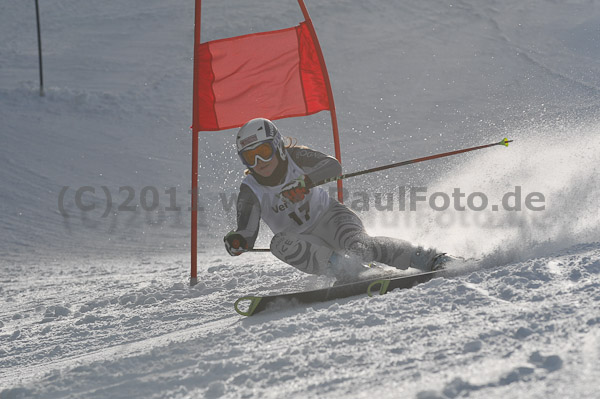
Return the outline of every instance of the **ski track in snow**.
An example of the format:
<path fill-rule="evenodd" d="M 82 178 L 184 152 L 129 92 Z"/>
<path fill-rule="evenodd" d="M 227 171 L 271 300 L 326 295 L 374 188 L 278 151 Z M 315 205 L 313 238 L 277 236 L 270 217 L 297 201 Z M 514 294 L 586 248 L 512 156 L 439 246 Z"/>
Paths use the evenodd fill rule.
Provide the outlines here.
<path fill-rule="evenodd" d="M 218 264 L 201 271 L 202 283 L 190 290 L 177 280 L 184 278 L 178 272 L 153 272 L 153 285 L 143 286 L 152 262 L 129 265 L 129 284 L 103 287 L 103 281 L 85 286 L 96 288 L 95 299 L 89 302 L 76 295 L 64 298 L 60 305 L 36 306 L 35 299 L 21 302 L 20 310 L 2 314 L 2 342 L 11 346 L 3 351 L 0 384 L 21 380 L 21 387 L 2 391 L 2 397 L 107 397 L 224 396 L 301 397 L 305 395 L 366 397 L 375 394 L 391 398 L 400 394 L 426 398 L 468 395 L 516 395 L 535 386 L 531 397 L 544 397 L 565 389 L 564 382 L 581 383 L 581 395 L 593 386 L 584 384 L 598 377 L 598 366 L 600 313 L 600 243 L 578 246 L 558 256 L 478 270 L 449 279 L 438 278 L 407 291 L 394 291 L 378 298 L 357 297 L 306 307 L 288 307 L 243 319 L 232 312 L 234 298 L 262 287 L 255 275 L 263 271 L 264 264 L 250 265 L 245 273 L 234 272 L 234 264 Z M 86 271 L 79 276 L 70 276 L 65 280 L 85 280 Z M 245 280 L 246 284 L 232 284 L 227 278 Z M 9 283 L 2 292 L 7 295 L 14 287 Z M 50 266 L 58 275 L 61 269 Z M 274 269 L 285 267 L 273 264 Z"/>
<path fill-rule="evenodd" d="M 0 399 L 35 398 L 321 398 L 413 397 L 420 399 L 459 398 L 595 398 L 600 377 L 600 230 L 598 165 L 600 161 L 598 1 L 445 1 L 315 0 L 307 4 L 316 27 L 333 84 L 340 126 L 345 172 L 496 141 L 505 136 L 516 139 L 512 145 L 346 181 L 350 206 L 360 193 L 398 193 L 398 186 L 427 186 L 430 192 L 485 192 L 492 204 L 516 186 L 545 194 L 547 209 L 539 212 L 435 212 L 424 207 L 417 212 L 397 212 L 398 196 L 391 212 L 371 210 L 359 211 L 372 234 L 392 235 L 482 261 L 462 268 L 449 278 L 437 278 L 412 289 L 369 298 L 365 295 L 308 306 L 283 305 L 246 319 L 232 309 L 237 297 L 320 288 L 332 281 L 302 274 L 266 254 L 247 254 L 233 259 L 223 252 L 222 236 L 233 227 L 235 212 L 232 198 L 244 173 L 232 145 L 233 130 L 200 135 L 199 284 L 190 288 L 188 199 L 194 2 L 147 0 L 89 2 L 56 0 L 41 2 L 46 97 L 38 97 L 35 13 L 31 1 L 0 4 L 0 215 Z M 295 1 L 203 1 L 203 41 L 292 26 L 302 18 Z M 332 154 L 328 113 L 277 121 L 283 133 Z M 147 186 L 158 190 L 161 208 L 144 212 L 140 197 Z M 97 207 L 89 213 L 79 210 L 74 196 L 79 187 L 94 187 L 82 200 Z M 120 187 L 132 187 L 134 212 L 119 209 L 126 197 Z M 271 235 L 263 225 L 257 246 L 267 246 Z"/>

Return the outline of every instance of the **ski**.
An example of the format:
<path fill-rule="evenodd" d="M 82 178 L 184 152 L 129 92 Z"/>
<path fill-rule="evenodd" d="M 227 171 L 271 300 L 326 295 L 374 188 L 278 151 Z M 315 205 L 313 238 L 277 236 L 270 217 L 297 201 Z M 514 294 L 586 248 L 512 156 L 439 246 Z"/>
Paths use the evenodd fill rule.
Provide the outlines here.
<path fill-rule="evenodd" d="M 439 277 L 444 275 L 445 270 L 439 270 L 411 275 L 396 277 L 388 277 L 365 280 L 321 289 L 314 290 L 264 296 L 247 296 L 239 298 L 234 305 L 235 311 L 242 316 L 251 316 L 269 309 L 274 306 L 289 304 L 296 305 L 323 302 L 365 294 L 372 296 L 376 294 L 382 295 L 394 289 L 407 289 L 419 284 L 427 282 L 435 277 Z M 249 302 L 247 310 L 240 309 L 241 302 Z"/>

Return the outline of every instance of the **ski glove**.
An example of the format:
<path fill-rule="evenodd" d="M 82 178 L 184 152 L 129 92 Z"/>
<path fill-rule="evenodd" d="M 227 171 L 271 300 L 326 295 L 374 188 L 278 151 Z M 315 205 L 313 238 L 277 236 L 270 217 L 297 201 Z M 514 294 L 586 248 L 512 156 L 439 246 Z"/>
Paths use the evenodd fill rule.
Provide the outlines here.
<path fill-rule="evenodd" d="M 228 253 L 232 256 L 237 256 L 248 250 L 248 244 L 245 238 L 240 234 L 234 231 L 230 231 L 224 238 L 225 247 Z"/>
<path fill-rule="evenodd" d="M 307 175 L 303 175 L 284 186 L 280 194 L 284 196 L 287 199 L 294 203 L 298 202 L 303 200 L 310 190 L 309 187 L 312 183 L 310 179 Z"/>

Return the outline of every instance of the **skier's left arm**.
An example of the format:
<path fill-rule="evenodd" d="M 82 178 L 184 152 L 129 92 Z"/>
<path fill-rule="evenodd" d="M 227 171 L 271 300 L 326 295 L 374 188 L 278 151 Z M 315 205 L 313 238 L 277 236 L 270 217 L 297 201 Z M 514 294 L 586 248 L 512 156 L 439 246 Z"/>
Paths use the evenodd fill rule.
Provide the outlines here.
<path fill-rule="evenodd" d="M 336 177 L 342 175 L 342 169 L 338 160 L 333 157 L 309 148 L 297 147 L 288 148 L 288 152 L 295 163 L 305 172 L 305 176 L 313 183 L 315 183 L 330 178 Z"/>
<path fill-rule="evenodd" d="M 284 187 L 282 195 L 292 202 L 297 202 L 303 200 L 305 195 L 308 193 L 313 183 L 334 177 L 340 176 L 342 172 L 341 166 L 337 159 L 317 151 L 307 148 L 291 147 L 288 151 L 291 159 L 306 173 Z"/>

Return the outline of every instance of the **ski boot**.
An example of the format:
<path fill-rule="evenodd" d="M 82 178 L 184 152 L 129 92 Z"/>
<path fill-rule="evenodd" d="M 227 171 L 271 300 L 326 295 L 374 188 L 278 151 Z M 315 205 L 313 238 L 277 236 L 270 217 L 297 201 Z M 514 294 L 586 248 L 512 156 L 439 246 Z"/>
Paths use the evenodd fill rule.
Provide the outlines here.
<path fill-rule="evenodd" d="M 424 272 L 435 271 L 441 270 L 446 268 L 451 262 L 463 260 L 461 259 L 442 252 L 438 253 L 433 249 L 425 249 L 421 247 L 418 247 L 411 257 L 411 267 L 418 269 Z"/>
<path fill-rule="evenodd" d="M 430 264 L 430 271 L 437 271 L 447 269 L 455 262 L 465 262 L 465 259 L 463 258 L 452 256 L 445 253 L 438 253 L 432 260 Z"/>

